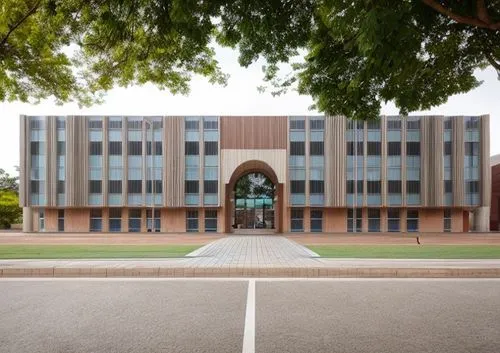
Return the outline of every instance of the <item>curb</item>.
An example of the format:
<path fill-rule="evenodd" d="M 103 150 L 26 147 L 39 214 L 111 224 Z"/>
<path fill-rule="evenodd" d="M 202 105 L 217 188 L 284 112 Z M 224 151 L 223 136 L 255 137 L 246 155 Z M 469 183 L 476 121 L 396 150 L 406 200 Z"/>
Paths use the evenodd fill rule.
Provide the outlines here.
<path fill-rule="evenodd" d="M 321 267 L 271 268 L 257 268 L 253 267 L 241 268 L 202 267 L 198 268 L 180 267 L 127 268 L 88 268 L 50 267 L 48 268 L 8 268 L 0 269 L 0 278 L 25 277 L 92 277 L 105 278 L 117 277 L 172 278 L 195 277 L 199 278 L 210 277 L 246 277 L 281 278 L 285 277 L 308 278 L 500 278 L 500 268 L 329 268 Z"/>

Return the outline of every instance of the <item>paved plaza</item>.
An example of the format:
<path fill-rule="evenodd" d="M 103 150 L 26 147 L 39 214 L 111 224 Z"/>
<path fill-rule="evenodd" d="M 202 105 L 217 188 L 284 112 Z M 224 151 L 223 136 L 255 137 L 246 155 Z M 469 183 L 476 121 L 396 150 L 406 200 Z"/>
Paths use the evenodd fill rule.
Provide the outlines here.
<path fill-rule="evenodd" d="M 183 258 L 171 259 L 55 260 L 0 260 L 0 276 L 5 277 L 45 277 L 69 277 L 73 276 L 86 277 L 257 277 L 500 277 L 500 260 L 409 260 L 387 259 L 336 259 L 320 258 L 316 253 L 288 238 L 277 236 L 231 236 L 218 239 L 194 251 Z"/>
<path fill-rule="evenodd" d="M 105 352 L 118 353 L 175 352 L 312 353 L 324 352 L 389 353 L 496 353 L 500 344 L 500 279 L 490 279 L 248 279 L 62 279 L 0 279 L 0 353 Z"/>

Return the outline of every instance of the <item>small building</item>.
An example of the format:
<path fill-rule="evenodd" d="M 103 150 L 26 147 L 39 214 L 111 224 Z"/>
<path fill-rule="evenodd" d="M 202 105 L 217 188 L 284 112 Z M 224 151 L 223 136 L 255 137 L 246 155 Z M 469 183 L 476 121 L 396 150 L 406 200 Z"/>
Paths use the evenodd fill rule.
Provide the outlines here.
<path fill-rule="evenodd" d="M 489 115 L 477 116 L 384 116 L 372 121 L 353 121 L 338 116 L 21 116 L 21 157 L 20 202 L 23 209 L 23 231 L 112 232 L 169 232 L 202 231 L 231 232 L 240 227 L 269 227 L 278 232 L 438 232 L 485 231 L 489 229 L 491 186 Z M 272 197 L 268 201 L 240 207 L 234 195 L 236 182 L 250 173 L 263 174 L 273 185 Z"/>
<path fill-rule="evenodd" d="M 500 154 L 491 157 L 491 182 L 492 180 L 491 189 L 492 193 L 491 200 L 490 229 L 490 230 L 495 231 L 500 231 Z"/>

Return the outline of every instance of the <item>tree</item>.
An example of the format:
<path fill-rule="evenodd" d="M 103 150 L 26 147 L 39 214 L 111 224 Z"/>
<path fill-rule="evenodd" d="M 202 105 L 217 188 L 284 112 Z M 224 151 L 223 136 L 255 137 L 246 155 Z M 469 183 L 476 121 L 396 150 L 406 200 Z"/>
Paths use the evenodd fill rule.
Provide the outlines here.
<path fill-rule="evenodd" d="M 0 168 L 0 191 L 12 191 L 18 194 L 19 188 L 18 181 L 19 177 L 10 176 L 10 174 L 5 172 L 5 170 Z"/>
<path fill-rule="evenodd" d="M 10 225 L 14 223 L 18 223 L 22 222 L 22 210 L 19 206 L 19 201 L 17 193 L 13 191 L 7 190 L 0 190 L 0 228 L 10 228 Z"/>
<path fill-rule="evenodd" d="M 209 1 L 189 0 L 5 0 L 0 7 L 0 100 L 34 100 L 53 95 L 58 102 L 76 100 L 83 104 L 99 101 L 100 94 L 114 87 L 151 82 L 174 93 L 188 93 L 190 77 L 194 74 L 204 75 L 213 83 L 225 84 L 226 78 L 214 56 L 213 43 L 240 49 L 240 65 L 246 67 L 262 56 L 267 62 L 264 78 L 276 95 L 294 86 L 300 93 L 312 96 L 318 110 L 331 114 L 342 114 L 352 118 L 366 119 L 378 116 L 382 101 L 394 101 L 404 115 L 415 110 L 423 110 L 442 103 L 451 95 L 469 91 L 480 84 L 473 75 L 475 69 L 492 65 L 500 73 L 500 0 L 213 0 Z M 287 63 L 299 54 L 304 55 L 304 60 L 292 64 L 292 71 L 284 75 L 279 69 L 281 63 Z M 67 50 L 71 43 L 76 52 L 72 58 Z"/>

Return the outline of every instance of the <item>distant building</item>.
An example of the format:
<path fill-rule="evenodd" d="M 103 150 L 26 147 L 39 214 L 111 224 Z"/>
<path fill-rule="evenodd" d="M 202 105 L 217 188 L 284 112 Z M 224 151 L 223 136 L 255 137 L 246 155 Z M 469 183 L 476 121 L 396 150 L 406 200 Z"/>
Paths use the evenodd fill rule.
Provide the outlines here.
<path fill-rule="evenodd" d="M 399 232 L 488 231 L 490 222 L 491 174 L 489 155 L 489 115 L 472 117 L 416 116 L 404 118 L 397 116 L 383 116 L 377 121 L 349 121 L 344 117 L 322 116 L 179 116 L 174 117 L 110 116 L 78 116 L 56 117 L 21 116 L 21 188 L 20 201 L 24 214 L 24 231 L 113 232 L 163 232 L 206 231 L 231 232 L 235 228 L 250 227 L 237 219 L 259 219 L 250 226 L 272 228 L 279 232 Z M 264 173 L 275 186 L 274 198 L 251 207 L 239 206 L 234 200 L 234 188 L 237 180 L 248 173 Z M 250 218 L 241 216 L 241 212 L 254 212 Z"/>
<path fill-rule="evenodd" d="M 491 189 L 492 192 L 491 201 L 490 229 L 493 231 L 500 231 L 500 154 L 491 157 L 491 182 L 492 180 Z"/>

